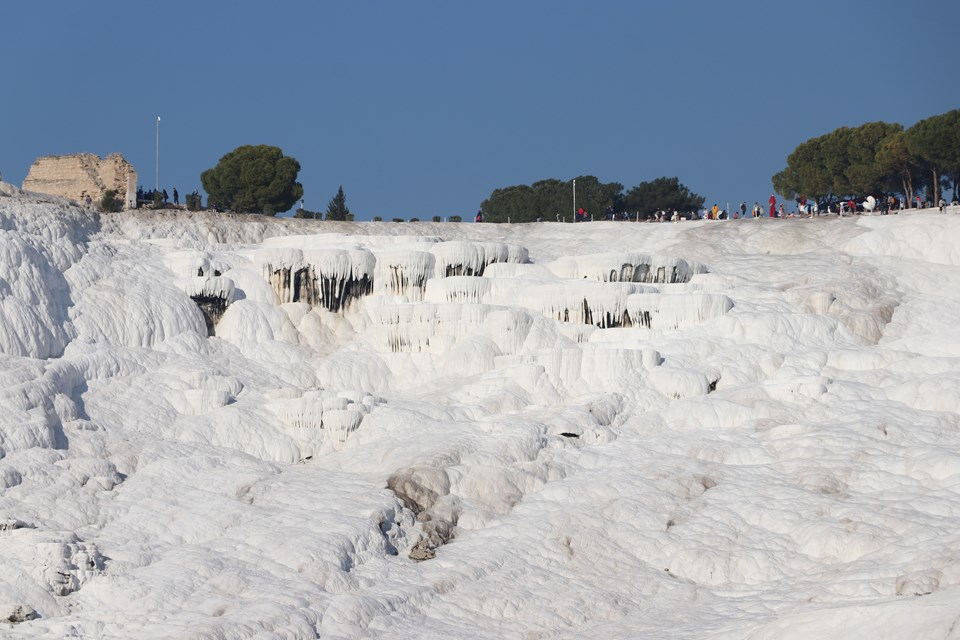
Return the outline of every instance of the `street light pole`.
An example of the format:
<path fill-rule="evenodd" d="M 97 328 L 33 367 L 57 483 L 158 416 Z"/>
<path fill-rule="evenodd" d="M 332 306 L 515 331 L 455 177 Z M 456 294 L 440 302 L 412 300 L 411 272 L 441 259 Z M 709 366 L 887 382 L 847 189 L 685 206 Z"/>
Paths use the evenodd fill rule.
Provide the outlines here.
<path fill-rule="evenodd" d="M 576 203 L 576 181 L 577 180 L 573 179 L 573 211 L 574 221 L 576 221 L 577 210 Z"/>
<path fill-rule="evenodd" d="M 156 165 L 155 188 L 155 192 L 159 191 L 159 171 L 160 153 L 159 149 L 160 143 L 160 117 L 158 114 L 156 121 Z"/>

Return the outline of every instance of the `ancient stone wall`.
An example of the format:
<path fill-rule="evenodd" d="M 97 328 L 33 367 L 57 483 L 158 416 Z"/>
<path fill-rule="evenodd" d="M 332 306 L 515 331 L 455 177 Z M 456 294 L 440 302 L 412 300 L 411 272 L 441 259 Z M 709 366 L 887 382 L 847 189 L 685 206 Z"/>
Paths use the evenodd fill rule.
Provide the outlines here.
<path fill-rule="evenodd" d="M 47 156 L 38 158 L 31 167 L 23 184 L 23 190 L 61 196 L 83 203 L 88 195 L 93 203 L 99 203 L 105 191 L 113 189 L 124 202 L 126 208 L 135 208 L 136 204 L 137 174 L 133 166 L 123 158 L 122 154 L 116 153 L 101 159 L 97 154 L 75 154 L 60 156 Z"/>

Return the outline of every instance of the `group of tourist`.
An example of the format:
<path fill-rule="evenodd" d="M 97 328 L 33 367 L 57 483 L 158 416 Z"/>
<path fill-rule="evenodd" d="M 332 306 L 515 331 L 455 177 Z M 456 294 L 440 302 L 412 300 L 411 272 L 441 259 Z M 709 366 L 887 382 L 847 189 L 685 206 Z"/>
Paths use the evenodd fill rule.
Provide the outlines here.
<path fill-rule="evenodd" d="M 786 210 L 784 202 L 777 202 L 776 196 L 771 195 L 765 208 L 756 201 L 748 211 L 747 202 L 741 202 L 732 212 L 721 208 L 715 203 L 710 207 L 684 213 L 678 211 L 661 208 L 645 219 L 649 221 L 660 222 L 687 220 L 722 220 L 756 218 L 788 218 L 799 217 L 810 218 L 828 214 L 838 215 L 853 214 L 861 211 L 876 212 L 885 215 L 903 210 L 908 207 L 905 199 L 892 196 L 875 199 L 871 197 L 859 204 L 855 199 L 843 200 L 821 209 L 819 202 L 801 197 L 797 202 L 796 212 Z M 623 212 L 614 212 L 612 207 L 608 207 L 605 218 L 609 221 L 640 221 L 640 215 Z M 582 207 L 575 214 L 575 222 L 584 222 L 592 219 Z M 929 208 L 933 205 L 918 196 L 911 203 L 916 208 Z M 949 205 L 942 197 L 938 203 L 939 210 L 945 213 L 947 206 L 958 206 L 956 196 Z"/>
<path fill-rule="evenodd" d="M 851 214 L 862 211 L 879 213 L 885 215 L 909 208 L 906 198 L 891 195 L 878 198 L 869 197 L 862 202 L 852 199 L 842 200 L 827 205 L 822 209 L 817 199 L 798 198 L 796 212 L 787 210 L 784 202 L 778 202 L 775 195 L 770 195 L 766 207 L 756 201 L 749 210 L 746 202 L 742 202 L 731 211 L 721 208 L 715 203 L 710 208 L 704 207 L 697 211 L 689 211 L 682 213 L 675 209 L 658 208 L 652 215 L 644 216 L 637 212 L 615 211 L 613 206 L 608 206 L 604 215 L 607 221 L 627 221 L 678 222 L 682 220 L 722 220 L 755 218 L 790 218 L 797 217 L 810 218 L 828 214 L 840 215 Z M 595 220 L 582 205 L 574 214 L 574 222 L 585 222 Z M 919 196 L 909 202 L 917 209 L 931 207 L 932 203 L 925 201 Z M 941 212 L 945 212 L 948 205 L 945 199 L 941 198 L 938 203 Z M 482 212 L 478 211 L 475 217 L 476 223 L 484 220 Z M 563 222 L 567 219 L 558 213 L 556 217 L 556 222 Z M 949 206 L 958 206 L 956 194 Z M 542 218 L 537 218 L 536 222 L 542 222 Z"/>
<path fill-rule="evenodd" d="M 158 190 L 145 190 L 140 186 L 137 191 L 137 202 L 151 203 L 155 202 L 159 199 L 163 204 L 167 204 L 169 201 L 169 196 L 166 189 Z M 179 195 L 178 191 L 175 187 L 173 190 L 173 205 L 179 205 Z"/>
<path fill-rule="evenodd" d="M 794 217 L 818 217 L 822 214 L 833 214 L 837 215 L 854 214 L 862 211 L 879 213 L 885 215 L 908 209 L 906 199 L 892 196 L 877 198 L 870 197 L 859 204 L 855 199 L 843 200 L 825 206 L 825 210 L 821 210 L 820 205 L 816 200 L 808 201 L 804 196 L 798 200 L 796 213 L 786 211 L 783 201 L 778 204 L 772 194 L 769 201 L 769 209 L 765 210 L 759 203 L 755 202 L 748 217 L 746 203 L 742 202 L 733 212 L 732 219 L 758 218 L 765 217 L 775 218 Z M 714 220 L 731 219 L 727 210 L 720 210 L 715 203 L 711 209 L 702 209 L 697 216 L 701 219 Z M 932 203 L 917 196 L 913 204 L 916 209 L 932 207 Z M 945 212 L 948 205 L 945 199 L 941 198 L 938 203 L 940 212 Z M 949 206 L 958 206 L 957 200 L 955 196 Z M 661 221 L 665 218 L 658 212 L 656 218 Z"/>

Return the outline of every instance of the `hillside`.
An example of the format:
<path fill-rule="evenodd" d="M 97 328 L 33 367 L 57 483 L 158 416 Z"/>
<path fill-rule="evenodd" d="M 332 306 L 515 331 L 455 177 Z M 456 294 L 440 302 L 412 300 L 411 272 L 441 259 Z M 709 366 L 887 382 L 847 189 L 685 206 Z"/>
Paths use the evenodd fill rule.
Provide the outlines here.
<path fill-rule="evenodd" d="M 100 216 L 60 201 L 15 193 L 0 197 L 0 636 L 6 638 L 674 638 L 955 638 L 960 608 L 960 340 L 960 217 L 929 212 L 873 217 L 666 223 L 525 224 L 333 223 L 219 215 L 134 212 Z"/>

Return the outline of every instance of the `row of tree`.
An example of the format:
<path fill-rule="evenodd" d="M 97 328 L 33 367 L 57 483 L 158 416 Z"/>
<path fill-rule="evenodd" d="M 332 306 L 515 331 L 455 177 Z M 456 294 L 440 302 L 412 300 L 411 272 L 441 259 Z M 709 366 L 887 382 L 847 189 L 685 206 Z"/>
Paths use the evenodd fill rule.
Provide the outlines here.
<path fill-rule="evenodd" d="M 915 194 L 925 191 L 934 203 L 941 198 L 941 188 L 952 189 L 955 195 L 960 194 L 960 109 L 922 120 L 909 129 L 895 123 L 873 122 L 853 128 L 843 127 L 800 144 L 787 158 L 787 167 L 772 177 L 774 189 L 786 199 L 812 198 L 825 205 L 850 197 L 883 196 L 898 193 L 913 201 Z M 594 218 L 639 214 L 649 218 L 656 210 L 698 211 L 706 200 L 682 185 L 677 177 L 661 177 L 626 190 L 617 182 L 605 183 L 590 175 L 566 181 L 552 179 L 495 189 L 479 208 L 484 220 L 491 222 L 522 222 L 571 217 L 581 208 Z M 209 208 L 272 215 L 290 210 L 303 196 L 303 186 L 296 180 L 301 166 L 295 158 L 284 156 L 280 148 L 266 145 L 243 145 L 222 157 L 216 166 L 202 173 L 201 182 L 208 195 Z M 327 207 L 327 220 L 352 220 L 342 186 Z M 301 205 L 296 217 L 321 218 L 318 213 L 305 210 Z"/>
<path fill-rule="evenodd" d="M 223 156 L 215 167 L 201 173 L 201 182 L 208 195 L 208 208 L 245 213 L 258 213 L 271 216 L 290 210 L 303 197 L 303 187 L 297 180 L 301 166 L 295 158 L 284 156 L 280 148 L 266 145 L 246 145 L 238 148 Z M 340 186 L 337 193 L 327 205 L 326 220 L 352 220 L 353 216 L 346 205 L 344 187 Z M 302 203 L 294 217 L 307 218 L 323 218 L 321 214 L 304 209 Z"/>
<path fill-rule="evenodd" d="M 483 201 L 480 208 L 484 220 L 491 222 L 523 222 L 573 216 L 576 209 L 583 209 L 595 218 L 617 216 L 625 212 L 649 217 L 657 210 L 697 211 L 704 204 L 704 198 L 692 192 L 675 178 L 662 177 L 649 182 L 643 182 L 625 192 L 622 183 L 603 183 L 594 176 L 580 176 L 570 181 L 547 179 L 528 185 L 519 185 L 494 190 L 489 198 Z M 249 145 L 239 147 L 222 157 L 216 166 L 201 173 L 201 182 L 208 195 L 208 207 L 235 212 L 256 212 L 267 216 L 291 210 L 303 196 L 303 186 L 296 180 L 301 166 L 296 159 L 284 156 L 280 148 L 266 145 Z M 326 220 L 353 220 L 347 205 L 342 185 L 327 207 Z M 294 217 L 321 219 L 321 214 L 305 209 L 302 202 Z"/>
<path fill-rule="evenodd" d="M 518 185 L 495 189 L 487 199 L 482 202 L 480 209 L 484 222 L 525 222 L 560 219 L 568 217 L 572 220 L 577 210 L 581 208 L 595 219 L 626 214 L 639 214 L 646 218 L 651 216 L 658 210 L 697 211 L 704 203 L 704 198 L 692 192 L 675 177 L 661 177 L 649 182 L 643 182 L 625 192 L 622 183 L 603 183 L 593 176 L 580 176 L 571 180 L 545 179 L 529 185 Z"/>
<path fill-rule="evenodd" d="M 939 202 L 942 189 L 952 189 L 956 197 L 960 183 L 960 109 L 922 120 L 908 129 L 897 123 L 873 122 L 854 128 L 843 127 L 800 144 L 787 158 L 787 167 L 772 177 L 774 189 L 786 199 L 805 197 L 827 205 L 849 197 L 882 196 L 901 194 L 909 201 L 924 191 L 931 202 Z"/>

